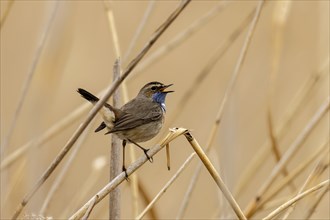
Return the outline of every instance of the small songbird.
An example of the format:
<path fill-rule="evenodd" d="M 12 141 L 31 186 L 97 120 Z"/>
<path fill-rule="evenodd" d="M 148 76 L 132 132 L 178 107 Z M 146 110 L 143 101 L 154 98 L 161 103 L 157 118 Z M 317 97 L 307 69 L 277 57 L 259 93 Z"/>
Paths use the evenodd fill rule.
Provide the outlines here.
<path fill-rule="evenodd" d="M 164 91 L 173 84 L 165 85 L 159 82 L 150 82 L 143 86 L 136 97 L 124 105 L 119 109 L 114 107 L 107 103 L 106 102 L 100 112 L 103 118 L 103 121 L 95 131 L 95 133 L 105 128 L 108 130 L 105 134 L 112 133 L 116 135 L 122 140 L 123 152 L 123 164 L 122 168 L 127 178 L 127 174 L 125 164 L 125 147 L 127 142 L 134 144 L 142 150 L 150 162 L 152 162 L 152 160 L 147 153 L 149 149 L 144 148 L 137 143 L 148 141 L 157 135 L 163 126 L 166 109 L 165 104 L 165 99 L 167 94 L 174 91 Z M 100 99 L 83 89 L 79 88 L 77 91 L 81 94 L 82 97 L 94 104 Z"/>

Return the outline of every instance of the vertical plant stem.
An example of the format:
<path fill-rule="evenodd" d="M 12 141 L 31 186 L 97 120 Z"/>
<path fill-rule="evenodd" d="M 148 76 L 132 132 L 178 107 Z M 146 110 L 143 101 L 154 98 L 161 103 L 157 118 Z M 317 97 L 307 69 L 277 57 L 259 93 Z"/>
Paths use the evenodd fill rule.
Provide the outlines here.
<path fill-rule="evenodd" d="M 149 0 L 149 2 L 147 8 L 144 13 L 143 17 L 140 22 L 137 28 L 133 37 L 130 41 L 130 43 L 123 58 L 123 63 L 124 65 L 126 61 L 129 57 L 132 52 L 134 47 L 135 47 L 136 43 L 140 36 L 154 8 L 156 0 Z"/>
<path fill-rule="evenodd" d="M 327 58 L 321 68 L 316 73 L 312 73 L 306 81 L 300 88 L 288 106 L 290 106 L 285 113 L 281 122 L 276 129 L 275 134 L 280 140 L 284 135 L 289 128 L 289 126 L 293 120 L 305 106 L 311 94 L 313 89 L 317 88 L 318 83 L 320 83 L 322 78 L 325 77 L 326 73 L 327 73 L 326 69 L 329 64 L 329 59 Z M 266 159 L 269 154 L 269 144 L 266 140 L 259 148 L 255 155 L 251 161 L 247 166 L 241 175 L 236 186 L 233 194 L 238 196 L 245 187 L 251 180 L 254 175 L 251 174 L 254 173 L 260 168 Z"/>
<path fill-rule="evenodd" d="M 187 41 L 189 37 L 191 37 L 199 30 L 208 22 L 224 9 L 227 4 L 229 3 L 222 1 L 217 5 L 201 17 L 199 18 L 186 28 L 180 32 L 173 38 L 167 43 L 160 47 L 149 55 L 135 70 L 129 78 L 128 80 L 134 80 L 138 75 L 144 71 L 149 67 L 154 64 L 160 59 L 183 43 Z"/>
<path fill-rule="evenodd" d="M 218 62 L 226 53 L 228 50 L 241 35 L 248 25 L 250 24 L 256 9 L 254 9 L 244 20 L 228 37 L 224 42 L 220 43 L 218 47 L 215 50 L 206 64 L 198 74 L 191 85 L 184 93 L 182 97 L 178 103 L 180 103 L 180 108 L 176 108 L 172 114 L 175 116 L 169 120 L 168 124 L 172 124 L 176 120 L 187 104 L 196 92 L 198 92 L 198 89 L 202 83 L 206 80 Z"/>
<path fill-rule="evenodd" d="M 19 100 L 12 119 L 8 132 L 3 141 L 1 149 L 1 154 L 3 155 L 4 154 L 8 144 L 10 143 L 10 140 L 16 125 L 17 120 L 20 114 L 27 94 L 30 87 L 31 82 L 35 73 L 37 65 L 38 65 L 42 52 L 44 48 L 47 37 L 50 29 L 54 20 L 58 6 L 59 2 L 55 2 L 50 16 L 48 21 L 41 35 L 40 40 L 38 43 L 35 55 L 33 58 L 31 67 L 30 68 L 27 73 L 27 75 L 22 87 Z"/>
<path fill-rule="evenodd" d="M 272 109 L 272 101 L 274 100 L 275 92 L 275 86 L 279 67 L 282 48 L 283 46 L 283 31 L 285 27 L 290 10 L 291 2 L 289 1 L 278 1 L 276 5 L 273 16 L 274 35 L 272 43 L 273 48 L 270 78 L 269 81 L 268 95 L 267 112 L 267 118 L 269 135 L 271 142 L 271 148 L 277 162 L 280 160 L 281 156 L 278 143 L 278 137 L 276 137 L 275 133 L 273 117 L 274 117 Z M 285 166 L 282 172 L 284 176 L 288 175 L 288 172 Z M 290 185 L 293 191 L 295 188 L 292 182 Z"/>
<path fill-rule="evenodd" d="M 120 139 L 116 136 L 112 134 L 112 139 L 110 157 L 110 181 L 112 181 L 116 176 L 120 174 L 121 170 L 120 161 L 121 163 L 121 150 L 122 148 Z M 120 206 L 121 196 L 120 190 L 117 186 L 109 195 L 109 219 L 112 220 L 120 219 L 120 214 L 121 208 Z M 117 59 L 114 65 L 113 72 L 113 77 L 116 81 L 120 76 L 120 59 Z M 113 98 L 113 106 L 117 108 L 120 106 L 120 91 L 119 89 L 114 93 Z"/>
<path fill-rule="evenodd" d="M 94 201 L 95 196 L 97 196 L 97 198 L 95 202 L 96 204 L 98 203 L 115 188 L 124 181 L 126 177 L 124 172 L 121 172 L 119 175 L 105 186 L 94 196 L 77 211 L 69 218 L 71 220 L 76 219 L 80 219 L 86 212 L 88 208 Z M 170 131 L 166 137 L 157 145 L 149 149 L 148 153 L 150 157 L 154 156 L 157 153 L 167 144 L 182 135 L 187 132 L 187 130 L 183 128 L 173 128 L 175 129 L 170 129 Z M 144 154 L 129 166 L 127 168 L 127 175 L 129 176 L 142 166 L 142 165 L 148 161 Z"/>
<path fill-rule="evenodd" d="M 108 19 L 110 33 L 112 34 L 114 49 L 116 51 L 114 51 L 117 57 L 117 58 L 121 56 L 121 53 L 119 41 L 117 30 L 115 22 L 113 10 L 111 8 L 107 3 L 106 0 L 103 1 L 105 7 Z"/>
<path fill-rule="evenodd" d="M 217 131 L 220 125 L 226 103 L 234 88 L 234 86 L 237 80 L 247 52 L 248 47 L 250 44 L 258 19 L 259 19 L 264 2 L 263 0 L 259 2 L 256 10 L 249 14 L 240 27 L 233 33 L 229 39 L 228 44 L 226 44 L 223 50 L 221 46 L 219 52 L 217 52 L 215 58 L 214 56 L 211 63 L 210 61 L 210 66 L 206 67 L 204 71 L 209 72 L 211 66 L 215 64 L 218 57 L 217 54 L 222 55 L 227 48 L 228 48 L 229 42 L 233 42 L 239 35 L 239 34 L 250 20 L 252 16 L 249 29 L 242 47 L 236 64 L 227 87 L 226 88 L 224 96 L 220 104 L 217 114 L 206 145 L 206 152 L 208 152 L 214 140 Z M 178 214 L 177 219 L 181 219 L 187 206 L 188 199 L 193 189 L 201 169 L 202 164 L 199 164 L 192 179 L 191 178 L 190 184 L 186 193 L 184 201 L 182 204 Z"/>
<path fill-rule="evenodd" d="M 12 217 L 12 219 L 16 219 L 33 196 L 37 191 L 44 183 L 53 172 L 69 151 L 77 140 L 81 134 L 95 116 L 99 110 L 119 86 L 127 77 L 155 43 L 164 32 L 168 28 L 184 9 L 192 0 L 186 0 L 181 2 L 178 6 L 167 19 L 154 33 L 138 55 L 129 63 L 124 72 L 118 79 L 114 81 L 111 85 L 106 91 L 104 95 L 95 105 L 89 113 L 87 117 L 80 125 L 70 138 L 63 148 L 53 161 L 30 191 L 26 194 L 18 206 L 15 212 Z"/>
<path fill-rule="evenodd" d="M 302 144 L 307 138 L 311 132 L 329 109 L 330 101 L 329 103 L 329 96 L 327 99 L 313 116 L 307 125 L 300 134 L 294 141 L 273 169 L 270 175 L 259 189 L 256 196 L 249 204 L 246 209 L 245 213 L 248 218 L 252 216 L 256 212 L 258 204 L 259 204 L 263 197 L 265 192 L 267 192 L 269 188 L 274 182 L 279 173 L 281 173 L 285 166 L 295 154 L 299 149 Z"/>
<path fill-rule="evenodd" d="M 47 192 L 47 196 L 43 202 L 42 206 L 40 209 L 39 214 L 44 215 L 45 215 L 50 202 L 60 186 L 64 179 L 64 178 L 73 162 L 82 145 L 86 139 L 86 138 L 88 134 L 91 129 L 91 124 L 90 124 L 83 133 L 80 138 L 81 139 L 78 139 L 76 148 L 74 148 L 59 174 L 54 182 L 51 187 L 48 193 Z"/>

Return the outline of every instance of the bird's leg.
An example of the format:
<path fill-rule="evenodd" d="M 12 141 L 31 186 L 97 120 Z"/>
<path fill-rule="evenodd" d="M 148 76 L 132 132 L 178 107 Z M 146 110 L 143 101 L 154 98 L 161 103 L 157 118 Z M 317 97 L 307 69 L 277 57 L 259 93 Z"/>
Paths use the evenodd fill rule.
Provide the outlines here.
<path fill-rule="evenodd" d="M 125 172 L 125 179 L 128 180 L 128 176 L 125 165 L 125 152 L 126 140 L 123 140 L 122 144 L 123 148 L 123 160 L 122 171 Z"/>
<path fill-rule="evenodd" d="M 153 158 L 148 155 L 147 152 L 150 150 L 145 148 L 144 148 L 135 142 L 129 139 L 127 140 L 132 143 L 138 147 L 142 150 L 144 151 L 144 153 L 149 161 L 152 163 L 153 162 Z"/>

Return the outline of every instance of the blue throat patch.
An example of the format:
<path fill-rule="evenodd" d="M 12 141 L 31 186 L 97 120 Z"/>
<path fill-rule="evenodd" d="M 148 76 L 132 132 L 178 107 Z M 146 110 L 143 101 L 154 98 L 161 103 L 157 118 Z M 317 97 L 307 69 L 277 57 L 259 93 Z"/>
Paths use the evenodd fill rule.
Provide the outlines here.
<path fill-rule="evenodd" d="M 163 109 L 164 112 L 166 112 L 165 101 L 165 100 L 167 93 L 158 92 L 154 94 L 153 93 L 152 99 L 156 102 L 160 104 L 162 109 Z"/>

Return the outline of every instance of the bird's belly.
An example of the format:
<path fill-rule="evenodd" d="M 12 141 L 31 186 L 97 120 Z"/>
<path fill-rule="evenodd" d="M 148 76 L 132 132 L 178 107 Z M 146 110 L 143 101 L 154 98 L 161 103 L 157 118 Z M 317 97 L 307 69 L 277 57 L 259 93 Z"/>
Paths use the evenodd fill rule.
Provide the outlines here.
<path fill-rule="evenodd" d="M 160 121 L 156 121 L 154 122 L 150 122 L 150 123 L 139 126 L 132 129 L 120 131 L 113 133 L 115 134 L 121 139 L 129 139 L 135 142 L 144 142 L 149 140 L 156 136 L 159 132 L 161 130 L 162 126 L 163 123 L 158 122 Z"/>

